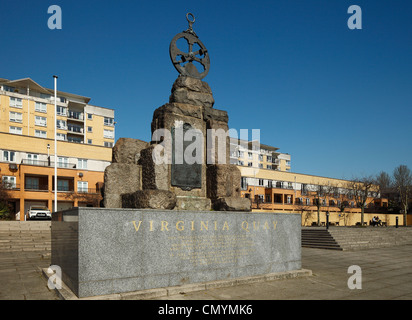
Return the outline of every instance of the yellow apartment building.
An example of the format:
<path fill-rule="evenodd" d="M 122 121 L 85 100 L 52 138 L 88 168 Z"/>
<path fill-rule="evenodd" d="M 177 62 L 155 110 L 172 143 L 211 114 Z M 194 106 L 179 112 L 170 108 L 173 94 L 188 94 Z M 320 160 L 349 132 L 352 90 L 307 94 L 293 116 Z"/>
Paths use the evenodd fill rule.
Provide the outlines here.
<path fill-rule="evenodd" d="M 43 87 L 29 78 L 18 80 L 0 79 L 0 177 L 8 191 L 11 205 L 16 216 L 23 222 L 27 210 L 34 205 L 43 205 L 48 207 L 51 212 L 54 207 L 54 163 L 57 162 L 57 197 L 58 211 L 76 206 L 98 206 L 101 199 L 100 189 L 104 180 L 104 170 L 110 164 L 115 136 L 114 110 L 89 104 L 90 98 L 60 91 L 57 92 L 56 112 L 57 160 L 54 156 L 55 115 L 54 104 L 54 90 Z"/>
<path fill-rule="evenodd" d="M 277 148 L 262 144 L 254 144 L 250 141 L 243 141 L 231 138 L 231 163 L 237 165 L 241 172 L 241 195 L 252 200 L 252 211 L 265 211 L 298 213 L 302 214 L 302 225 L 311 225 L 317 223 L 318 207 L 321 225 L 326 223 L 326 213 L 329 213 L 329 221 L 336 225 L 354 225 L 361 222 L 360 214 L 361 210 L 357 205 L 350 187 L 350 181 L 344 180 L 291 172 L 291 158 L 289 154 L 279 152 Z M 372 191 L 367 201 L 367 209 L 363 220 L 368 224 L 372 217 L 378 215 L 373 208 L 388 207 L 388 200 L 380 197 L 377 186 L 375 186 L 376 193 Z M 395 224 L 396 216 L 385 214 L 385 216 L 380 215 L 380 219 L 390 225 Z M 399 216 L 400 222 L 404 218 Z"/>
<path fill-rule="evenodd" d="M 289 172 L 291 169 L 291 158 L 290 154 L 277 152 L 278 148 L 267 145 L 258 143 L 254 143 L 254 141 L 248 141 L 230 137 L 230 163 L 242 167 L 254 167 L 271 170 Z"/>

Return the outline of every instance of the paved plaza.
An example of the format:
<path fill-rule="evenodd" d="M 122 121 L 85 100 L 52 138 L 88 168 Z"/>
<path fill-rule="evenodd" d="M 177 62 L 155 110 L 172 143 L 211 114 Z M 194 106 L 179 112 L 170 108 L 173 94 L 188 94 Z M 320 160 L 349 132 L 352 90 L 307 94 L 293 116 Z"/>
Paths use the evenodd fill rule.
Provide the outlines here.
<path fill-rule="evenodd" d="M 369 300 L 388 300 L 392 299 L 407 300 L 412 299 L 412 245 L 401 245 L 392 247 L 352 251 L 338 251 L 308 248 L 302 248 L 302 268 L 313 270 L 313 275 L 307 277 L 263 282 L 179 294 L 156 299 L 185 300 L 273 300 L 281 299 L 288 300 L 305 300 L 309 299 L 342 300 L 362 299 Z M 55 292 L 48 289 L 46 280 L 42 274 L 41 269 L 50 266 L 50 254 L 37 252 L 19 252 L 0 252 L 0 300 L 58 300 L 59 298 Z M 348 268 L 353 265 L 361 267 L 361 289 L 348 289 L 348 280 L 353 274 L 348 272 Z"/>

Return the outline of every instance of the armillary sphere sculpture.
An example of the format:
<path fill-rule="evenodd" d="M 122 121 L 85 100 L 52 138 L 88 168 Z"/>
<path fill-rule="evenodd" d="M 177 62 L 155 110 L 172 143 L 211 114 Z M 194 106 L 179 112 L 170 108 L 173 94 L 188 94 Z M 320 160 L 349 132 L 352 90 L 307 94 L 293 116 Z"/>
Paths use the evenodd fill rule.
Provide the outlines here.
<path fill-rule="evenodd" d="M 169 51 L 172 62 L 174 66 L 181 75 L 188 76 L 199 79 L 203 79 L 208 74 L 210 66 L 210 60 L 208 52 L 205 46 L 199 39 L 192 27 L 196 17 L 191 13 L 187 13 L 186 17 L 190 27 L 186 30 L 176 35 L 171 41 Z M 177 46 L 177 41 L 182 38 L 185 39 L 188 45 L 188 51 L 186 52 L 181 51 Z M 200 70 L 196 67 L 199 66 Z M 192 63 L 196 61 L 196 64 Z M 192 50 L 196 49 L 196 51 Z"/>

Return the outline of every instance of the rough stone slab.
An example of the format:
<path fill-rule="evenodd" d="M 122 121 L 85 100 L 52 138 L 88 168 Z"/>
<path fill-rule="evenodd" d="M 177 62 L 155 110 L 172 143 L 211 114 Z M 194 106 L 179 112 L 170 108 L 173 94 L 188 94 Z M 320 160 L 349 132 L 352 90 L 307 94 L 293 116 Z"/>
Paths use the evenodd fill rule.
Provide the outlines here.
<path fill-rule="evenodd" d="M 135 164 L 119 163 L 113 163 L 105 169 L 104 178 L 104 198 L 103 202 L 105 208 L 122 208 L 121 195 L 125 193 L 130 193 L 135 192 L 142 189 L 141 174 L 141 166 Z"/>
<path fill-rule="evenodd" d="M 217 164 L 213 165 L 207 165 L 207 196 L 212 199 L 215 199 L 221 197 L 240 197 L 241 179 L 241 173 L 239 169 L 234 165 L 228 164 Z"/>
<path fill-rule="evenodd" d="M 143 149 L 148 147 L 150 145 L 146 142 L 141 140 L 129 138 L 119 138 L 116 143 L 112 150 L 112 163 L 118 163 L 137 164 L 140 157 L 140 153 Z"/>
<path fill-rule="evenodd" d="M 211 200 L 207 198 L 195 197 L 190 197 L 178 196 L 177 198 L 176 205 L 176 209 L 179 210 L 185 210 L 204 211 L 209 211 L 211 208 Z"/>
<path fill-rule="evenodd" d="M 164 190 L 142 190 L 132 193 L 122 195 L 122 208 L 135 208 L 158 209 L 166 209 L 170 210 L 175 208 L 177 201 L 176 196 L 173 192 Z"/>
<path fill-rule="evenodd" d="M 154 149 L 157 146 L 153 145 L 141 151 L 141 156 L 139 162 L 142 168 L 142 189 L 147 190 L 145 189 L 164 190 L 169 190 L 170 179 L 168 165 L 163 163 L 164 164 L 156 164 L 153 159 Z"/>
<path fill-rule="evenodd" d="M 171 103 L 179 103 L 192 105 L 201 106 L 209 108 L 212 108 L 214 104 L 214 99 L 212 95 L 207 93 L 195 92 L 184 89 L 176 89 L 172 94 L 169 99 L 170 104 Z"/>
<path fill-rule="evenodd" d="M 220 198 L 212 200 L 212 206 L 214 210 L 221 211 L 239 211 L 250 212 L 251 210 L 251 203 L 249 199 L 240 197 L 220 197 Z"/>
<path fill-rule="evenodd" d="M 198 92 L 212 94 L 212 91 L 208 83 L 204 81 L 192 77 L 184 76 L 179 76 L 175 81 L 172 88 L 171 92 L 173 92 L 178 89 L 180 88 L 184 88 L 188 90 Z"/>
<path fill-rule="evenodd" d="M 215 101 L 212 94 L 212 91 L 207 83 L 200 80 L 189 77 L 183 76 L 179 76 L 176 80 L 173 85 L 169 102 L 173 103 L 174 102 L 186 104 L 202 106 L 210 108 L 213 107 Z"/>

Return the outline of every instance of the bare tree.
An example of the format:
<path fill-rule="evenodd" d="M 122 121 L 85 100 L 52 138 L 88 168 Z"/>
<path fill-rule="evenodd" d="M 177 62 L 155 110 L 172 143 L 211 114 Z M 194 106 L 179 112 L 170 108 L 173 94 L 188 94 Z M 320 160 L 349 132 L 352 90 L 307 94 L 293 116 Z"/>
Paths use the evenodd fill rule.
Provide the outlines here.
<path fill-rule="evenodd" d="M 348 187 L 349 191 L 353 196 L 356 203 L 357 207 L 361 208 L 361 225 L 364 226 L 364 210 L 367 205 L 379 194 L 379 188 L 377 184 L 375 179 L 371 176 L 366 176 L 359 178 L 355 178 L 348 182 Z"/>
<path fill-rule="evenodd" d="M 393 185 L 392 180 L 389 174 L 383 171 L 381 171 L 376 177 L 376 182 L 378 186 L 379 184 L 380 191 L 388 190 Z"/>
<path fill-rule="evenodd" d="M 412 185 L 412 175 L 410 169 L 405 165 L 401 165 L 394 169 L 393 178 L 394 176 L 394 185 L 399 195 L 399 198 L 403 208 L 404 220 L 402 225 L 406 226 L 407 214 L 409 201 L 411 197 Z"/>
<path fill-rule="evenodd" d="M 313 205 L 317 207 L 317 224 L 319 227 L 320 223 L 320 207 L 325 206 L 326 198 L 330 191 L 330 188 L 327 186 L 317 185 L 313 185 L 312 183 L 312 187 L 309 193 L 313 198 Z"/>
<path fill-rule="evenodd" d="M 301 215 L 304 221 L 303 225 L 306 225 L 308 219 L 310 218 L 311 214 L 311 209 L 310 205 L 307 205 L 305 200 L 304 202 L 302 198 L 296 198 L 295 201 L 294 209 L 300 212 Z"/>
<path fill-rule="evenodd" d="M 350 206 L 347 200 L 348 194 L 348 189 L 344 188 L 341 188 L 337 186 L 333 186 L 332 190 L 334 197 L 334 198 L 338 200 L 337 207 L 339 209 L 340 215 L 344 220 L 344 225 L 346 225 L 348 221 L 348 214 L 350 213 L 345 213 L 345 209 Z"/>

